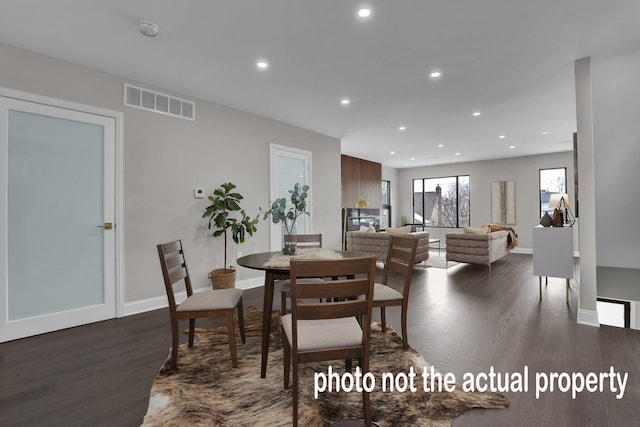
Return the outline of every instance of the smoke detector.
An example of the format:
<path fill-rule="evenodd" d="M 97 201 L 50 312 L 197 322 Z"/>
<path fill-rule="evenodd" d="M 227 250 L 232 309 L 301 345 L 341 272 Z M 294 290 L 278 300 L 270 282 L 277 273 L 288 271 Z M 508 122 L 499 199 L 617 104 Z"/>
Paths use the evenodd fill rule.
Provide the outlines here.
<path fill-rule="evenodd" d="M 144 35 L 149 37 L 153 37 L 157 36 L 159 31 L 158 26 L 157 24 L 151 21 L 145 20 L 141 20 L 139 23 L 139 31 Z"/>

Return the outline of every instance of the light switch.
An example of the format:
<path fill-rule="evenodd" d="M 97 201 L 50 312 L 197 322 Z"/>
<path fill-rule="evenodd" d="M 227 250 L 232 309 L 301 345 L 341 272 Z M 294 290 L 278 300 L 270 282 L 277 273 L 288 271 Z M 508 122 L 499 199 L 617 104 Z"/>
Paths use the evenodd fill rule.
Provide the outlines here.
<path fill-rule="evenodd" d="M 194 198 L 200 199 L 204 198 L 204 190 L 200 188 L 195 188 L 194 191 Z"/>

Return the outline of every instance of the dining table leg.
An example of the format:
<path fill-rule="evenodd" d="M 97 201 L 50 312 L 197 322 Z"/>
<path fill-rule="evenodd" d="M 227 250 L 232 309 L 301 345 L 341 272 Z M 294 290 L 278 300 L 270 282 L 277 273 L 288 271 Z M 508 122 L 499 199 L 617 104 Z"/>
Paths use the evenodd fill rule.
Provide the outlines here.
<path fill-rule="evenodd" d="M 274 291 L 275 273 L 266 270 L 265 277 L 264 291 L 262 337 L 262 348 L 261 371 L 261 378 L 266 378 L 266 373 L 267 363 L 269 346 L 271 325 L 272 309 Z"/>

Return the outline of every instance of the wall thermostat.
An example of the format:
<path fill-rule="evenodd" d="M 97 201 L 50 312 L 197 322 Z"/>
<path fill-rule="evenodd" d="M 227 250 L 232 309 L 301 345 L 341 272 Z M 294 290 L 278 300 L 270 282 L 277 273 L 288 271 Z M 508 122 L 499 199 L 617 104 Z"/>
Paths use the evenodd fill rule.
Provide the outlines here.
<path fill-rule="evenodd" d="M 194 198 L 200 198 L 198 199 L 204 198 L 204 189 L 199 188 L 195 188 L 194 191 Z"/>

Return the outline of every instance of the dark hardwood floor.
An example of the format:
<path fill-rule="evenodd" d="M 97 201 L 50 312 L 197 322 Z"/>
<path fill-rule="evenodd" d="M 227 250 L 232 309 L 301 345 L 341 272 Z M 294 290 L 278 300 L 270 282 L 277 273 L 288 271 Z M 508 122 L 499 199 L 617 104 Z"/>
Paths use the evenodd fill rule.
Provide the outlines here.
<path fill-rule="evenodd" d="M 577 296 L 576 282 L 572 282 L 570 305 L 565 304 L 564 280 L 550 278 L 542 302 L 538 302 L 538 279 L 532 275 L 532 259 L 530 255 L 513 255 L 494 263 L 491 273 L 485 266 L 459 265 L 447 269 L 415 269 L 409 313 L 409 343 L 440 371 L 453 373 L 460 383 L 464 374 L 486 372 L 493 366 L 496 372 L 520 372 L 528 365 L 530 381 L 528 393 L 505 392 L 511 402 L 511 408 L 499 410 L 471 410 L 454 420 L 453 426 L 637 426 L 640 419 L 640 332 L 604 326 L 596 328 L 576 324 Z M 166 309 L 98 323 L 11 342 L 0 344 L 0 426 L 139 426 L 146 412 L 150 387 L 154 377 L 167 355 L 170 342 L 169 318 Z M 609 391 L 593 393 L 582 392 L 573 400 L 570 393 L 546 393 L 535 399 L 535 373 L 608 372 L 611 366 L 629 375 L 625 396 L 619 400 Z M 251 305 L 261 306 L 262 288 L 245 292 L 245 308 Z M 399 310 L 388 309 L 387 320 L 399 330 Z M 394 280 L 394 286 L 400 287 L 400 280 Z"/>

